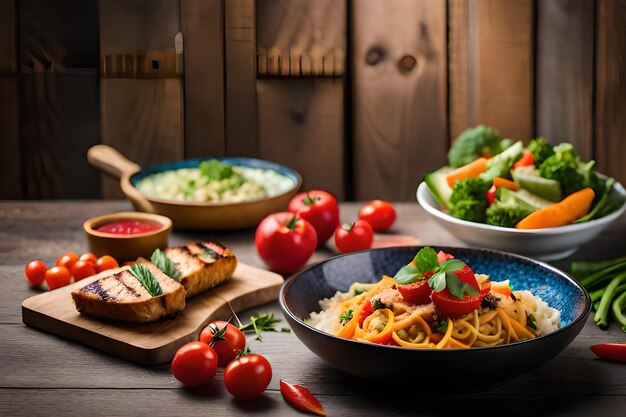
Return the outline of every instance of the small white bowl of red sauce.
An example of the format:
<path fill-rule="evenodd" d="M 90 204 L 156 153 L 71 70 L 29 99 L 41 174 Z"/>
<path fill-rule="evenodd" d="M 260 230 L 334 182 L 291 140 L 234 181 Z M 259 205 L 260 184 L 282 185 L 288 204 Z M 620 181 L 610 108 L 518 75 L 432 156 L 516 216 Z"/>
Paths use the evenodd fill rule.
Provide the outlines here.
<path fill-rule="evenodd" d="M 158 248 L 162 249 L 168 247 L 168 241 L 172 228 L 172 221 L 167 217 L 155 214 L 136 212 L 121 212 L 108 214 L 89 219 L 84 222 L 83 227 L 86 233 L 90 250 L 97 256 L 108 254 L 121 261 L 133 261 L 140 257 L 149 258 L 153 251 Z"/>

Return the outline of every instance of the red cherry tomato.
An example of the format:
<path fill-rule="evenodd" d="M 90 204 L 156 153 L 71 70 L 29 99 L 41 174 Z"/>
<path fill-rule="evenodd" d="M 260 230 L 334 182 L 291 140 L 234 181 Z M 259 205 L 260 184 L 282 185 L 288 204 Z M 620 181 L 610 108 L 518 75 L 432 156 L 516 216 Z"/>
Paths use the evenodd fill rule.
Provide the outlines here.
<path fill-rule="evenodd" d="M 249 354 L 238 359 L 231 361 L 224 371 L 224 383 L 229 393 L 239 400 L 250 400 L 255 399 L 261 396 L 271 381 L 272 375 L 272 369 L 266 358 L 257 354 Z"/>
<path fill-rule="evenodd" d="M 95 265 L 90 262 L 92 261 L 79 260 L 71 267 L 70 271 L 75 281 L 79 281 L 85 278 L 92 276 L 96 274 L 96 269 Z"/>
<path fill-rule="evenodd" d="M 466 294 L 461 300 L 450 293 L 446 287 L 443 291 L 431 293 L 431 298 L 439 310 L 447 316 L 452 317 L 458 317 L 468 313 L 474 310 L 479 306 L 483 299 L 490 292 L 490 283 L 481 289 L 478 284 L 474 274 L 470 267 L 466 265 L 461 270 L 452 272 L 461 282 L 466 283 L 480 291 L 479 295 L 471 296 Z"/>
<path fill-rule="evenodd" d="M 492 185 L 487 192 L 486 195 L 487 200 L 489 205 L 492 205 L 495 201 L 496 197 L 496 193 L 497 187 L 494 185 Z"/>
<path fill-rule="evenodd" d="M 79 260 L 87 261 L 91 263 L 95 266 L 96 266 L 97 260 L 98 259 L 93 253 L 89 252 L 80 256 Z"/>
<path fill-rule="evenodd" d="M 70 270 L 74 263 L 78 261 L 79 257 L 76 253 L 72 252 L 68 252 L 60 256 L 56 261 L 55 265 L 58 266 L 62 266 Z"/>
<path fill-rule="evenodd" d="M 431 296 L 432 291 L 428 283 L 428 279 L 423 279 L 410 284 L 402 285 L 397 285 L 398 290 L 406 302 L 418 305 L 431 303 L 430 294 Z"/>
<path fill-rule="evenodd" d="M 208 344 L 212 346 L 218 356 L 218 366 L 225 366 L 239 354 L 242 352 L 246 345 L 246 339 L 244 334 L 235 326 L 224 321 L 214 321 L 204 328 L 200 335 L 200 341 Z M 225 325 L 226 329 L 224 330 Z"/>
<path fill-rule="evenodd" d="M 437 254 L 438 262 L 441 264 L 447 260 L 455 258 L 454 257 L 454 256 L 450 254 L 448 254 L 440 250 Z"/>
<path fill-rule="evenodd" d="M 372 314 L 374 310 L 370 299 L 366 300 L 365 300 L 361 306 L 359 317 L 359 326 L 362 327 L 364 321 L 368 316 Z"/>
<path fill-rule="evenodd" d="M 47 268 L 44 262 L 40 260 L 34 260 L 27 264 L 24 271 L 26 278 L 31 285 L 36 287 L 41 285 L 44 281 Z"/>
<path fill-rule="evenodd" d="M 318 247 L 322 245 L 331 237 L 339 223 L 339 210 L 337 202 L 334 196 L 325 191 L 317 190 L 313 190 L 308 192 L 298 194 L 290 201 L 288 210 L 293 213 L 299 213 L 300 217 L 308 221 L 314 228 L 317 234 Z"/>
<path fill-rule="evenodd" d="M 96 266 L 97 272 L 101 272 L 107 270 L 117 268 L 119 268 L 119 265 L 116 259 L 111 256 L 107 255 L 105 255 L 97 259 Z"/>
<path fill-rule="evenodd" d="M 359 211 L 359 218 L 368 222 L 376 232 L 384 232 L 389 230 L 396 218 L 396 211 L 392 204 L 386 201 L 380 200 L 371 201 Z"/>
<path fill-rule="evenodd" d="M 281 212 L 270 215 L 261 221 L 256 230 L 255 241 L 258 254 L 272 270 L 282 274 L 288 275 L 303 267 L 315 250 L 317 243 L 316 231 L 309 222 L 290 212 Z"/>
<path fill-rule="evenodd" d="M 216 374 L 218 360 L 214 349 L 204 342 L 194 341 L 183 345 L 175 354 L 171 364 L 171 369 L 173 374 L 176 379 L 188 387 L 198 386 L 207 384 Z"/>
<path fill-rule="evenodd" d="M 62 266 L 55 266 L 48 270 L 45 274 L 45 279 L 50 291 L 70 284 L 71 276 L 70 272 L 66 267 Z"/>
<path fill-rule="evenodd" d="M 368 222 L 359 219 L 352 224 L 345 224 L 337 228 L 334 235 L 336 247 L 343 253 L 353 252 L 368 249 L 372 246 L 373 238 L 373 230 Z"/>

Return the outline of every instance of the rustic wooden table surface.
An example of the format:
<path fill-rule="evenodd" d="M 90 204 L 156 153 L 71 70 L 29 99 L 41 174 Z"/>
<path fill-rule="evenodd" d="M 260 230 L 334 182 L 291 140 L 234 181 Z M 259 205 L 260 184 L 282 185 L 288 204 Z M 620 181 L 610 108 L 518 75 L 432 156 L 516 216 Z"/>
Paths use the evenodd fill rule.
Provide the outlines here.
<path fill-rule="evenodd" d="M 201 415 L 299 415 L 281 399 L 278 387 L 279 379 L 306 385 L 319 399 L 330 416 L 432 415 L 475 414 L 479 408 L 490 415 L 528 415 L 529 409 L 535 415 L 618 416 L 626 411 L 626 365 L 606 362 L 595 358 L 587 347 L 602 342 L 623 342 L 626 336 L 613 325 L 608 331 L 601 331 L 589 320 L 582 332 L 568 348 L 546 365 L 486 393 L 435 397 L 420 394 L 420 383 L 428 383 L 428 375 L 416 375 L 416 384 L 402 388 L 392 381 L 372 381 L 358 380 L 328 366 L 305 348 L 293 333 L 267 333 L 262 344 L 248 337 L 252 350 L 266 356 L 273 366 L 273 380 L 262 398 L 252 403 L 237 403 L 224 389 L 220 370 L 210 386 L 200 391 L 185 390 L 172 376 L 168 366 L 144 367 L 25 326 L 22 322 L 20 303 L 37 292 L 27 285 L 23 277 L 23 266 L 27 261 L 38 258 L 49 264 L 60 254 L 67 251 L 84 252 L 87 248 L 81 225 L 85 218 L 105 213 L 130 209 L 128 202 L 0 202 L 0 393 L 0 416 L 71 415 L 83 416 L 144 415 L 148 416 Z M 426 213 L 415 203 L 398 204 L 398 219 L 393 231 L 418 237 L 423 244 L 458 246 L 464 245 L 426 217 Z M 574 259 L 605 259 L 624 255 L 626 251 L 626 216 L 622 216 L 610 229 L 575 253 Z M 241 260 L 255 266 L 262 266 L 252 243 L 253 230 L 217 234 L 174 233 L 171 244 L 180 244 L 199 237 L 218 239 L 233 249 Z M 241 314 L 272 312 L 282 317 L 278 303 L 272 303 Z M 354 216 L 360 205 L 348 202 L 341 207 L 342 216 L 346 221 Z M 330 252 L 317 251 L 311 263 L 329 257 Z M 568 260 L 555 264 L 565 269 Z"/>

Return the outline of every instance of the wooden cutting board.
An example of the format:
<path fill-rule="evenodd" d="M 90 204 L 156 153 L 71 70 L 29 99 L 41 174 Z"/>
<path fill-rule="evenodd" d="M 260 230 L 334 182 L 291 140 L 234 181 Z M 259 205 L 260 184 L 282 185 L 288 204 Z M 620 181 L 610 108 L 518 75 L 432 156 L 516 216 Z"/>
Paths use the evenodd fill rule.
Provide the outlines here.
<path fill-rule="evenodd" d="M 98 279 L 98 275 L 59 289 L 30 297 L 22 303 L 22 317 L 25 324 L 45 331 L 119 356 L 138 363 L 149 365 L 162 364 L 171 361 L 177 349 L 187 342 L 198 339 L 200 331 L 211 321 L 215 319 L 228 320 L 232 315 L 231 309 L 237 312 L 276 300 L 284 278 L 277 274 L 249 266 L 240 262 L 231 279 L 206 292 L 188 299 L 186 309 L 174 318 L 166 321 L 146 324 L 123 323 L 103 320 L 78 313 L 71 298 L 71 292 Z"/>

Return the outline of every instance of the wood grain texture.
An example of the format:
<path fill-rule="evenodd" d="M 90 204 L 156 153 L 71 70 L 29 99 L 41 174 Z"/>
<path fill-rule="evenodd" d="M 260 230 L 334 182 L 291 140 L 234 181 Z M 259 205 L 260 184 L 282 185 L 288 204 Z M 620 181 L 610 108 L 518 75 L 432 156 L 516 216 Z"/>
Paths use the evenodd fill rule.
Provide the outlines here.
<path fill-rule="evenodd" d="M 453 139 L 466 128 L 480 124 L 484 124 L 495 127 L 505 136 L 518 139 L 529 139 L 533 132 L 533 0 L 522 0 L 511 3 L 505 0 L 483 0 L 473 1 L 453 0 L 450 4 L 451 23 L 449 36 L 452 43 L 450 51 L 450 94 L 451 134 Z"/>
<path fill-rule="evenodd" d="M 354 78 L 353 89 L 354 171 L 355 199 L 380 198 L 402 200 L 414 200 L 417 185 L 425 173 L 443 164 L 447 150 L 446 6 L 445 2 L 433 2 L 418 0 L 397 0 L 385 2 L 365 0 L 353 3 L 353 57 Z M 415 65 L 410 69 L 402 68 L 401 61 L 406 55 Z"/>
<path fill-rule="evenodd" d="M 284 79 L 261 79 L 257 81 L 257 90 L 259 114 L 259 157 L 277 162 L 296 169 L 304 178 L 303 189 L 325 189 L 341 200 L 345 196 L 343 170 L 344 151 L 343 136 L 344 132 L 343 101 L 344 86 L 342 80 L 328 79 Z"/>
<path fill-rule="evenodd" d="M 345 67 L 346 31 L 346 2 L 330 0 L 263 0 L 256 2 L 257 40 L 257 72 L 259 76 L 343 76 Z"/>
<path fill-rule="evenodd" d="M 626 154 L 626 59 L 626 1 L 622 0 L 597 1 L 596 54 L 596 88 L 595 155 L 597 163 L 597 169 L 614 177 L 623 184 L 626 183 L 626 166 L 623 159 Z"/>
<path fill-rule="evenodd" d="M 23 194 L 29 198 L 64 198 L 95 197 L 99 195 L 97 174 L 90 169 L 85 159 L 86 149 L 99 141 L 99 110 L 97 64 L 98 57 L 97 26 L 97 5 L 96 1 L 64 0 L 54 4 L 43 0 L 26 0 L 20 2 L 19 24 L 20 42 L 20 132 L 22 147 L 22 172 L 26 175 Z"/>
<path fill-rule="evenodd" d="M 184 34 L 184 53 L 185 63 L 184 67 L 185 111 L 185 157 L 189 158 L 213 156 L 224 156 L 226 151 L 225 134 L 224 81 L 224 0 L 181 0 L 182 29 Z"/>
<path fill-rule="evenodd" d="M 163 364 L 171 361 L 177 349 L 187 342 L 198 339 L 200 331 L 211 321 L 218 317 L 228 316 L 231 308 L 236 312 L 275 300 L 283 280 L 279 275 L 239 263 L 232 278 L 210 290 L 189 299 L 183 312 L 173 319 L 149 324 L 138 324 L 110 322 L 78 313 L 69 293 L 100 278 L 96 276 L 60 289 L 32 297 L 22 302 L 22 316 L 25 324 L 122 357 L 131 361 L 147 365 Z"/>
<path fill-rule="evenodd" d="M 184 158 L 183 143 L 182 84 L 179 79 L 138 80 L 128 79 L 102 79 L 101 83 L 101 103 L 102 143 L 112 146 L 129 159 L 143 167 L 158 163 L 178 160 Z M 118 181 L 102 177 L 102 197 L 123 197 Z"/>
<path fill-rule="evenodd" d="M 144 167 L 157 163 L 182 159 L 184 155 L 183 130 L 183 82 L 178 76 L 158 79 L 160 69 L 142 79 L 122 78 L 103 78 L 100 82 L 101 143 L 111 145 L 131 160 Z M 123 0 L 109 0 L 100 3 L 99 21 L 101 61 L 106 63 L 106 56 L 111 53 L 132 55 L 137 51 L 159 51 L 163 53 L 174 48 L 176 33 L 180 31 L 180 5 L 178 0 L 139 0 L 129 3 Z M 102 197 L 122 197 L 118 181 L 102 178 Z M 163 67 L 163 71 L 171 71 Z"/>
<path fill-rule="evenodd" d="M 552 143 L 570 142 L 575 146 L 584 160 L 593 159 L 593 87 L 594 57 L 594 2 L 583 0 L 566 1 L 562 0 L 537 1 L 536 80 L 536 136 L 543 136 Z"/>
<path fill-rule="evenodd" d="M 256 61 L 255 14 L 255 0 L 230 0 L 225 2 L 225 70 L 227 74 L 225 83 L 226 99 L 226 154 L 230 156 L 253 157 L 258 156 L 258 128 L 256 86 Z"/>
<path fill-rule="evenodd" d="M 581 333 L 568 348 L 548 363 L 488 392 L 475 394 L 423 398 L 412 384 L 403 391 L 396 385 L 386 385 L 351 377 L 323 363 L 302 344 L 293 333 L 265 333 L 263 342 L 256 341 L 251 335 L 247 339 L 252 350 L 267 357 L 273 368 L 273 378 L 265 394 L 259 401 L 244 403 L 233 401 L 224 388 L 221 368 L 212 383 L 206 389 L 186 390 L 172 377 L 169 366 L 141 366 L 21 324 L 20 302 L 36 292 L 28 287 L 21 276 L 24 262 L 38 257 L 48 263 L 67 250 L 82 252 L 87 250 L 80 225 L 85 216 L 129 209 L 128 202 L 0 202 L 0 281 L 6 283 L 0 298 L 0 414 L 14 416 L 83 415 L 87 408 L 92 416 L 125 415 L 167 416 L 205 413 L 208 406 L 214 416 L 257 415 L 301 415 L 286 404 L 278 392 L 280 379 L 307 386 L 320 400 L 329 415 L 353 416 L 452 415 L 467 413 L 468 403 L 497 415 L 526 416 L 529 409 L 514 404 L 527 404 L 532 397 L 533 413 L 539 416 L 563 415 L 580 416 L 617 416 L 626 406 L 626 375 L 620 365 L 596 359 L 587 347 L 595 343 L 623 341 L 623 333 L 613 325 L 606 331 L 599 330 L 590 318 Z M 422 241 L 434 245 L 463 246 L 458 240 L 428 218 L 427 214 L 414 203 L 397 203 L 398 219 L 393 228 L 394 233 L 416 234 Z M 252 242 L 253 230 L 207 234 L 199 233 L 174 233 L 170 242 L 178 244 L 203 238 L 217 239 L 234 250 L 240 260 L 255 266 L 262 266 Z M 598 238 L 586 245 L 574 257 L 556 264 L 563 269 L 573 259 L 603 259 L 623 255 L 623 237 L 626 232 L 626 215 Z M 238 314 L 243 321 L 252 314 L 272 312 L 281 317 L 279 303 L 270 303 Z M 341 204 L 342 221 L 353 219 L 362 203 Z M 311 263 L 327 258 L 331 253 L 323 249 L 316 252 Z M 391 403 L 380 398 L 395 398 Z M 417 400 L 421 404 L 418 410 L 414 407 Z"/>

